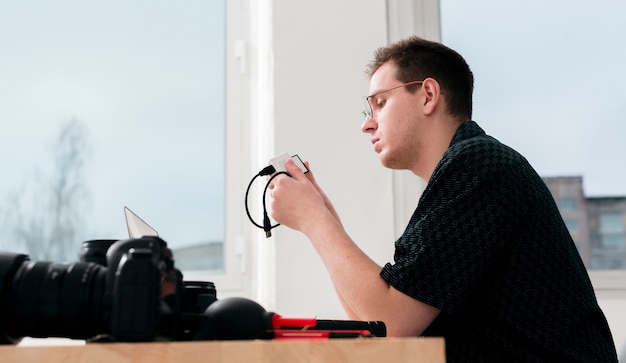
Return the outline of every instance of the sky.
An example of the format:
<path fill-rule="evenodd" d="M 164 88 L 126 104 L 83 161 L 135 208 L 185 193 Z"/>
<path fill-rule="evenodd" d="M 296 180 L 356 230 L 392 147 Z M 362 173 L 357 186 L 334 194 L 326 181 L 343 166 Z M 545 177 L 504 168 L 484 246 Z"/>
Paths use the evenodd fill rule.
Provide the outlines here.
<path fill-rule="evenodd" d="M 585 194 L 589 196 L 626 196 L 626 71 L 626 49 L 623 45 L 626 38 L 626 2 L 615 0 L 582 1 L 578 0 L 481 0 L 477 1 L 441 0 L 442 41 L 465 57 L 475 76 L 474 118 L 488 133 L 522 153 L 542 176 L 559 176 L 582 175 Z"/>
<path fill-rule="evenodd" d="M 50 174 L 56 137 L 62 125 L 75 119 L 85 126 L 88 147 L 85 151 L 84 170 L 81 177 L 89 187 L 88 204 L 84 211 L 84 234 L 76 242 L 95 238 L 127 238 L 122 207 L 127 206 L 156 228 L 172 247 L 224 239 L 224 221 L 224 8 L 220 1 L 186 0 L 184 7 L 175 1 L 124 1 L 89 2 L 78 0 L 39 1 L 35 0 L 16 1 L 0 0 L 0 164 L 3 170 L 0 180 L 0 210 L 7 212 L 9 196 L 17 194 L 33 194 L 30 216 L 43 206 L 47 192 L 40 182 Z"/>

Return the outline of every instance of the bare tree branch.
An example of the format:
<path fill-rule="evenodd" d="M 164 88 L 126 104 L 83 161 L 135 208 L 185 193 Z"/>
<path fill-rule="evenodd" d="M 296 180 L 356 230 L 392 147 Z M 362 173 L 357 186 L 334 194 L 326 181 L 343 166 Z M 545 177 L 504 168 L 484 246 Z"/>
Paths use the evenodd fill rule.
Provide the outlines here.
<path fill-rule="evenodd" d="M 88 190 L 83 177 L 87 146 L 87 133 L 84 125 L 74 119 L 62 125 L 54 146 L 52 168 L 50 175 L 44 175 L 38 167 L 32 179 L 25 182 L 18 191 L 7 195 L 5 206 L 0 212 L 3 230 L 9 232 L 10 245 L 22 247 L 33 259 L 58 261 L 74 259 L 78 250 L 76 238 L 79 230 L 84 224 L 83 217 L 85 210 Z M 0 246 L 9 244 L 0 242 Z"/>

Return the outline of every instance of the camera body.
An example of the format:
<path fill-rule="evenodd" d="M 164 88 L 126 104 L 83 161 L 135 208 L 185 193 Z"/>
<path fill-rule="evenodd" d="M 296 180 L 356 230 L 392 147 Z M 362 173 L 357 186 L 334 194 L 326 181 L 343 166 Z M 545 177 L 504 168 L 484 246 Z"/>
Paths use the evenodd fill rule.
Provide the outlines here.
<path fill-rule="evenodd" d="M 84 242 L 79 255 L 80 261 L 70 265 L 47 262 L 31 262 L 26 254 L 0 253 L 0 343 L 15 343 L 25 336 L 36 337 L 62 337 L 100 341 L 194 340 L 196 335 L 207 335 L 201 331 L 205 325 L 204 310 L 217 299 L 214 285 L 209 282 L 184 282 L 180 271 L 175 268 L 172 253 L 165 242 L 159 237 L 146 237 L 124 240 L 94 240 Z"/>

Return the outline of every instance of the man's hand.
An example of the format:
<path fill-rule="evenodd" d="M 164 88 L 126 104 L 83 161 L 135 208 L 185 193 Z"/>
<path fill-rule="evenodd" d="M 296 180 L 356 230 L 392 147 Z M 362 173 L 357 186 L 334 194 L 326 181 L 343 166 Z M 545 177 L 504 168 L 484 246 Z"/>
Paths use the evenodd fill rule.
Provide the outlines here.
<path fill-rule="evenodd" d="M 281 224 L 293 229 L 301 231 L 308 225 L 315 223 L 315 217 L 324 213 L 328 213 L 333 214 L 334 208 L 330 211 L 327 205 L 333 206 L 315 181 L 312 171 L 310 171 L 305 175 L 290 158 L 286 163 L 287 172 L 292 176 L 281 175 L 277 176 L 272 182 L 269 187 L 272 199 L 271 206 L 271 212 L 272 218 Z M 308 162 L 304 162 L 308 167 Z"/>

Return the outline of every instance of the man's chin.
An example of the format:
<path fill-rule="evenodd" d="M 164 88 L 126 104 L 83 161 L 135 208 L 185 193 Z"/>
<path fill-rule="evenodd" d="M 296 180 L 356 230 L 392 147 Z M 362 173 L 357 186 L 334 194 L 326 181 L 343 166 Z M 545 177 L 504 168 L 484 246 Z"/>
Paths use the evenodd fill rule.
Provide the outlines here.
<path fill-rule="evenodd" d="M 385 158 L 385 154 L 381 153 L 379 156 L 380 164 L 386 168 L 394 170 L 408 170 L 407 165 L 400 160 L 392 158 L 386 157 Z"/>
<path fill-rule="evenodd" d="M 380 155 L 379 153 L 379 158 L 381 165 L 387 168 L 392 169 L 398 169 L 397 165 L 393 161 L 393 160 L 386 157 L 385 156 L 382 152 Z"/>

